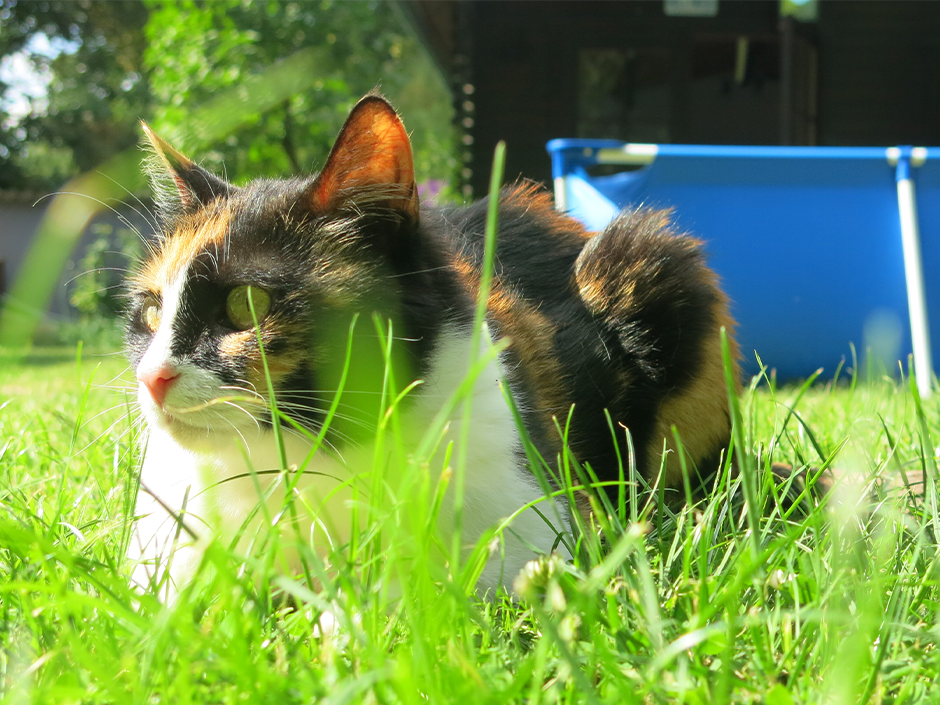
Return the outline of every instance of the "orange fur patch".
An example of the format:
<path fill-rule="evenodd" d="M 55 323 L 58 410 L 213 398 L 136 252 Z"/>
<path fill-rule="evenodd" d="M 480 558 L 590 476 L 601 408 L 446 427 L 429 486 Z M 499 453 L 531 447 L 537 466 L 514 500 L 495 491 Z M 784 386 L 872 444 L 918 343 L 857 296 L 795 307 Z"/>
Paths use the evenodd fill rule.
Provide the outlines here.
<path fill-rule="evenodd" d="M 201 212 L 183 220 L 171 236 L 164 239 L 156 255 L 149 260 L 137 279 L 137 285 L 141 288 L 149 290 L 159 295 L 166 289 L 179 274 L 203 251 L 221 252 L 229 233 L 230 213 L 217 206 L 215 210 L 207 214 Z"/>
<path fill-rule="evenodd" d="M 247 356 L 246 379 L 255 390 L 266 395 L 267 383 L 265 367 L 275 389 L 280 389 L 284 379 L 295 371 L 310 354 L 303 346 L 293 346 L 278 354 L 270 353 L 270 346 L 275 339 L 291 340 L 302 334 L 302 329 L 298 325 L 285 324 L 275 319 L 269 319 L 261 324 L 261 339 L 265 349 L 264 359 L 256 343 L 258 331 L 251 329 L 227 336 L 230 341 L 229 351 L 234 354 Z M 242 344 L 242 348 L 235 352 L 235 346 Z"/>
<path fill-rule="evenodd" d="M 499 324 L 500 334 L 510 338 L 510 350 L 520 358 L 522 371 L 533 395 L 533 404 L 545 417 L 545 422 L 551 425 L 551 418 L 556 415 L 564 417 L 568 409 L 568 396 L 564 387 L 564 377 L 562 363 L 552 352 L 555 329 L 552 323 L 530 303 L 501 287 L 494 287 L 489 299 L 489 310 Z"/>
<path fill-rule="evenodd" d="M 245 330 L 231 333 L 222 337 L 219 347 L 220 352 L 224 355 L 230 357 L 235 357 L 244 354 L 250 343 L 256 339 L 256 332 L 253 328 Z"/>
<path fill-rule="evenodd" d="M 539 183 L 524 181 L 513 185 L 502 194 L 500 201 L 507 206 L 521 207 L 540 220 L 543 232 L 547 235 L 566 242 L 580 244 L 585 240 L 589 239 L 595 235 L 578 221 L 556 210 L 552 197 Z"/>

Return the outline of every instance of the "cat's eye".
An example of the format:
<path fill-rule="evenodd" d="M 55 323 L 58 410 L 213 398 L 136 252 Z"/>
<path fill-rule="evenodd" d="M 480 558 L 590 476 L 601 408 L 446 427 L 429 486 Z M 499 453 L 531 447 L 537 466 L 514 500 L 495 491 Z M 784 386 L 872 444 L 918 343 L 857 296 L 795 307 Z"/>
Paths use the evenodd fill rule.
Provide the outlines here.
<path fill-rule="evenodd" d="M 226 301 L 226 313 L 233 328 L 240 330 L 245 330 L 254 326 L 256 318 L 259 323 L 266 315 L 270 308 L 270 296 L 265 290 L 258 287 L 248 285 L 235 287 L 229 294 Z M 249 294 L 254 308 L 255 318 L 252 313 L 249 303 Z"/>
<path fill-rule="evenodd" d="M 152 332 L 156 332 L 162 319 L 162 309 L 160 301 L 156 297 L 148 296 L 141 309 L 141 319 L 145 326 Z"/>

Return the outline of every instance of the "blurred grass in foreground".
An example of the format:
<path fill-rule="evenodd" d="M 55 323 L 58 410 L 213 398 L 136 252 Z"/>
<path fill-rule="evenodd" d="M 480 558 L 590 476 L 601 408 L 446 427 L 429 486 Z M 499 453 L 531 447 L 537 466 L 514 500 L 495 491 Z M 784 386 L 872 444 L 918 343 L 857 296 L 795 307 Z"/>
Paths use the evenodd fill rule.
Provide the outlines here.
<path fill-rule="evenodd" d="M 351 559 L 341 546 L 325 559 L 319 587 L 291 580 L 220 545 L 226 571 L 207 567 L 198 585 L 172 607 L 130 592 L 123 556 L 136 460 L 124 393 L 101 387 L 124 369 L 121 359 L 62 360 L 60 351 L 30 364 L 4 362 L 0 380 L 0 691 L 10 703 L 217 702 L 322 702 L 809 703 L 916 702 L 940 698 L 940 665 L 933 647 L 940 597 L 934 515 L 898 481 L 900 470 L 920 472 L 933 466 L 934 438 L 940 437 L 940 408 L 932 400 L 919 415 L 909 388 L 887 379 L 853 387 L 748 391 L 742 398 L 745 443 L 758 468 L 770 460 L 818 466 L 834 453 L 838 487 L 823 505 L 781 521 L 765 478 L 758 484 L 764 506 L 757 559 L 742 510 L 740 480 L 730 480 L 707 502 L 672 514 L 663 509 L 662 532 L 649 532 L 656 518 L 622 526 L 610 518 L 602 522 L 607 548 L 588 535 L 573 566 L 545 560 L 520 583 L 525 600 L 466 598 L 452 577 L 393 551 L 366 564 Z M 382 576 L 407 580 L 406 599 L 392 601 Z M 395 507 L 373 518 L 394 544 Z M 332 635 L 319 634 L 317 620 L 329 608 L 339 625 Z M 296 609 L 271 596 L 286 589 Z"/>

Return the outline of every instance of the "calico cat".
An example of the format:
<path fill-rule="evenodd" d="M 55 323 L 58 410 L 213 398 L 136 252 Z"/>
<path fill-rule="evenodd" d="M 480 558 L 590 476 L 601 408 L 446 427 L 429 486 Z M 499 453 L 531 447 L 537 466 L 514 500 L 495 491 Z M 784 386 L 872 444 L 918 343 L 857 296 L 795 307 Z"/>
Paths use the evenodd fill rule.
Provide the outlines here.
<path fill-rule="evenodd" d="M 405 441 L 417 441 L 467 375 L 482 262 L 487 200 L 465 207 L 432 208 L 418 203 L 409 136 L 395 111 L 379 94 L 369 94 L 353 108 L 320 174 L 283 180 L 261 179 L 238 188 L 202 169 L 143 126 L 171 188 L 157 195 L 163 234 L 131 283 L 125 341 L 139 385 L 139 405 L 149 428 L 143 464 L 132 558 L 139 560 L 137 582 L 149 581 L 155 563 L 172 557 L 169 577 L 177 585 L 190 577 L 210 536 L 231 540 L 262 503 L 274 515 L 284 504 L 273 483 L 285 482 L 284 468 L 304 470 L 296 489 L 308 514 L 298 519 L 302 536 L 339 545 L 349 540 L 353 478 L 366 476 L 375 459 L 374 433 L 385 364 L 371 316 L 391 327 L 394 341 L 391 366 L 399 388 L 420 379 L 401 405 Z M 726 300 L 696 241 L 673 230 L 667 212 L 639 208 L 622 214 L 604 231 L 594 235 L 555 209 L 541 188 L 523 183 L 504 189 L 500 197 L 498 243 L 485 323 L 490 339 L 509 344 L 475 379 L 466 455 L 463 534 L 466 545 L 523 506 L 544 498 L 499 382 L 504 379 L 535 449 L 556 470 L 563 443 L 558 428 L 570 422 L 567 440 L 574 455 L 603 481 L 616 481 L 629 455 L 624 427 L 630 430 L 638 470 L 653 481 L 663 467 L 666 488 L 682 486 L 670 428 L 678 427 L 689 464 L 701 480 L 715 471 L 731 437 L 718 330 L 733 327 Z M 529 509 L 516 516 L 481 576 L 479 589 L 508 586 L 527 561 L 557 545 L 573 508 L 555 499 L 555 511 Z M 271 417 L 268 378 L 279 410 L 301 428 L 320 433 L 339 386 L 342 398 L 318 452 L 308 459 L 312 436 Z M 456 406 L 430 469 L 440 474 L 449 443 L 460 443 L 460 405 Z M 453 491 L 448 491 L 438 524 L 446 536 L 454 523 Z M 348 344 L 352 350 L 350 367 L 343 373 Z M 275 423 L 283 438 L 283 453 L 275 439 Z M 564 517 L 561 527 L 547 522 L 551 516 Z"/>

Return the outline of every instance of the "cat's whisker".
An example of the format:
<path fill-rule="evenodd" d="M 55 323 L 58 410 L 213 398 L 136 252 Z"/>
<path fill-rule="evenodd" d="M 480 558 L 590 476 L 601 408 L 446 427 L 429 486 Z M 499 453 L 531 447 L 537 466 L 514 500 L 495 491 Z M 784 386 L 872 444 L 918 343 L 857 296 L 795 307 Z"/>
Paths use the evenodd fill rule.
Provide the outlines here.
<path fill-rule="evenodd" d="M 112 271 L 127 274 L 133 271 L 133 267 L 124 267 L 110 266 L 108 267 L 104 267 L 96 268 L 95 272 L 96 271 Z M 119 256 L 125 254 L 119 251 L 112 250 L 108 250 L 104 253 Z"/>
<path fill-rule="evenodd" d="M 321 448 L 325 446 L 327 450 L 338 458 L 345 467 L 347 464 L 345 457 L 338 447 L 327 437 L 323 437 L 321 440 Z M 295 429 L 291 428 L 287 429 L 288 434 L 303 440 L 308 440 L 304 435 Z M 340 439 L 349 442 L 347 438 Z"/>
<path fill-rule="evenodd" d="M 242 442 L 244 448 L 246 452 L 250 452 L 251 446 L 247 439 L 245 437 L 242 432 L 235 423 L 228 419 L 223 417 L 223 420 L 230 425 L 235 432 L 240 438 Z"/>
<path fill-rule="evenodd" d="M 132 385 L 131 380 L 124 376 L 129 372 L 126 370 L 102 382 L 91 382 L 90 389 L 100 390 L 123 391 L 132 389 L 136 392 L 136 385 Z"/>
<path fill-rule="evenodd" d="M 112 406 L 99 411 L 99 412 L 88 418 L 84 419 L 82 425 L 78 428 L 80 430 L 85 428 L 99 418 L 111 413 L 115 413 L 119 410 L 127 411 L 124 404 L 117 404 Z"/>
<path fill-rule="evenodd" d="M 305 431 L 313 436 L 318 436 L 322 433 L 323 426 L 321 423 L 303 419 L 291 418 L 295 423 L 305 429 Z M 343 432 L 331 427 L 328 433 L 343 441 L 352 441 L 352 437 Z M 281 428 L 287 432 L 303 436 L 304 434 L 291 424 L 287 423 L 282 423 Z"/>
<path fill-rule="evenodd" d="M 267 403 L 262 400 L 259 400 L 252 397 L 245 397 L 235 396 L 215 397 L 204 402 L 185 407 L 167 406 L 167 411 L 172 414 L 187 414 L 201 412 L 219 405 L 240 401 L 261 406 Z"/>
<path fill-rule="evenodd" d="M 376 425 L 367 423 L 355 418 L 349 417 L 334 417 L 334 419 L 346 424 L 354 425 L 362 431 L 373 436 L 378 429 Z M 337 427 L 337 423 L 332 423 L 328 429 L 328 433 L 332 436 L 342 440 L 353 441 L 355 437 L 348 431 L 344 431 Z M 322 424 L 313 424 L 301 423 L 301 425 L 313 429 L 318 435 L 323 428 Z"/>
<path fill-rule="evenodd" d="M 91 388 L 97 391 L 105 391 L 112 392 L 116 394 L 123 394 L 129 397 L 132 397 L 137 395 L 138 388 L 130 385 L 95 385 Z"/>
<path fill-rule="evenodd" d="M 349 434 L 335 428 L 335 426 L 331 426 L 323 438 L 323 443 L 327 444 L 334 452 L 339 453 L 338 448 L 327 438 L 331 436 L 339 440 L 352 445 L 356 445 L 356 439 Z M 324 426 L 320 423 L 306 423 L 295 419 L 297 423 L 305 428 L 307 432 L 318 438 L 322 433 Z M 302 437 L 305 435 L 291 425 L 282 425 L 283 428 L 292 433 Z M 376 429 L 366 427 L 366 430 L 374 433 Z M 353 422 L 357 419 L 349 419 Z"/>
<path fill-rule="evenodd" d="M 440 265 L 440 266 L 411 271 L 397 274 L 386 275 L 385 279 L 392 279 L 399 278 L 421 274 L 429 273 L 451 269 L 453 268 L 451 264 Z"/>
<path fill-rule="evenodd" d="M 110 424 L 81 449 L 76 454 L 81 455 L 103 438 L 111 434 L 119 424 L 126 424 L 129 420 L 131 428 L 126 428 L 119 433 L 115 439 L 116 441 L 121 439 L 135 427 L 139 428 L 143 427 L 144 421 L 124 402 L 113 405 L 102 410 L 90 417 L 85 419 L 79 428 L 80 431 L 85 431 L 99 418 L 112 414 L 118 415 Z"/>
<path fill-rule="evenodd" d="M 377 424 L 358 417 L 342 413 L 337 410 L 333 414 L 333 418 L 352 423 L 368 431 L 374 432 L 378 429 Z M 310 409 L 309 405 L 299 404 L 293 404 L 282 401 L 278 403 L 278 408 L 282 410 L 292 410 L 307 411 Z"/>
<path fill-rule="evenodd" d="M 94 357 L 103 357 L 110 358 L 118 356 L 124 357 L 127 353 L 123 351 L 114 351 L 112 352 L 96 352 Z M 131 370 L 127 368 L 120 374 L 123 374 Z"/>
<path fill-rule="evenodd" d="M 385 341 L 389 339 L 385 336 L 380 337 L 378 334 L 370 334 L 366 333 L 361 336 L 364 340 L 365 339 L 380 341 Z M 407 342 L 419 342 L 422 338 L 407 338 L 393 335 L 391 339 L 394 341 Z"/>
<path fill-rule="evenodd" d="M 337 446 L 330 441 L 329 437 L 331 436 L 350 445 L 355 445 L 356 441 L 354 437 L 346 433 L 331 427 L 323 438 L 323 443 L 327 444 L 332 449 L 337 453 L 340 452 Z M 322 432 L 322 427 L 316 430 L 317 436 Z"/>
<path fill-rule="evenodd" d="M 140 210 L 126 201 L 122 201 L 122 204 L 132 210 L 146 222 L 154 231 L 158 230 L 159 225 L 156 216 L 144 203 L 138 196 L 118 181 L 103 172 L 98 172 L 100 174 L 123 190 L 140 205 Z M 145 242 L 149 246 L 149 239 L 142 235 L 142 233 L 128 221 L 122 217 L 122 221 Z"/>
<path fill-rule="evenodd" d="M 77 451 L 76 455 L 81 455 L 88 451 L 88 449 L 99 443 L 102 439 L 111 435 L 115 427 L 124 423 L 127 419 L 118 419 L 111 424 L 99 434 L 93 438 L 83 447 Z M 130 428 L 125 428 L 113 438 L 115 442 L 119 441 L 134 431 L 135 426 L 133 423 Z M 136 422 L 136 428 L 139 430 L 142 424 Z M 130 452 L 130 447 L 124 452 Z"/>
<path fill-rule="evenodd" d="M 92 201 L 112 212 L 117 218 L 140 238 L 146 240 L 142 234 L 126 217 L 121 211 L 103 200 L 86 193 L 69 191 L 56 191 L 42 196 L 33 203 L 34 207 L 44 200 L 62 195 L 68 195 L 81 197 Z M 125 201 L 122 205 L 128 205 Z"/>
<path fill-rule="evenodd" d="M 245 377 L 236 377 L 234 380 L 234 384 L 243 386 L 257 392 L 257 385 L 256 385 Z"/>
<path fill-rule="evenodd" d="M 243 392 L 253 398 L 264 400 L 263 395 L 253 389 L 249 389 L 245 387 L 238 386 L 232 385 L 223 385 L 218 388 L 225 390 L 229 390 L 237 392 Z"/>
<path fill-rule="evenodd" d="M 69 285 L 84 276 L 101 272 L 112 271 L 126 274 L 130 272 L 130 269 L 121 267 L 95 267 L 97 268 L 88 269 L 80 272 L 66 281 L 65 284 Z M 95 293 L 100 293 L 104 291 L 113 290 L 124 289 L 124 284 L 115 284 L 97 289 Z"/>
<path fill-rule="evenodd" d="M 242 407 L 238 404 L 232 401 L 227 401 L 223 402 L 228 406 L 234 407 L 236 409 L 242 412 L 250 418 L 255 425 L 257 429 L 261 430 L 261 425 L 257 418 L 246 409 Z"/>
<path fill-rule="evenodd" d="M 320 447 L 326 446 L 328 452 L 332 453 L 344 467 L 348 467 L 348 463 L 345 457 L 338 447 L 326 438 L 324 438 Z"/>
<path fill-rule="evenodd" d="M 94 290 L 96 294 L 103 294 L 109 291 L 123 291 L 125 287 L 123 284 L 113 284 L 100 287 Z M 102 269 L 87 270 L 87 271 L 77 275 L 67 283 L 70 283 L 79 277 L 85 274 L 91 274 L 106 270 L 103 267 Z"/>
<path fill-rule="evenodd" d="M 316 389 L 292 388 L 289 393 L 293 395 L 306 395 L 319 394 L 336 395 L 336 389 Z M 384 392 L 377 390 L 343 390 L 342 396 L 353 395 L 362 395 L 381 396 Z M 325 397 L 321 397 L 323 400 Z"/>

